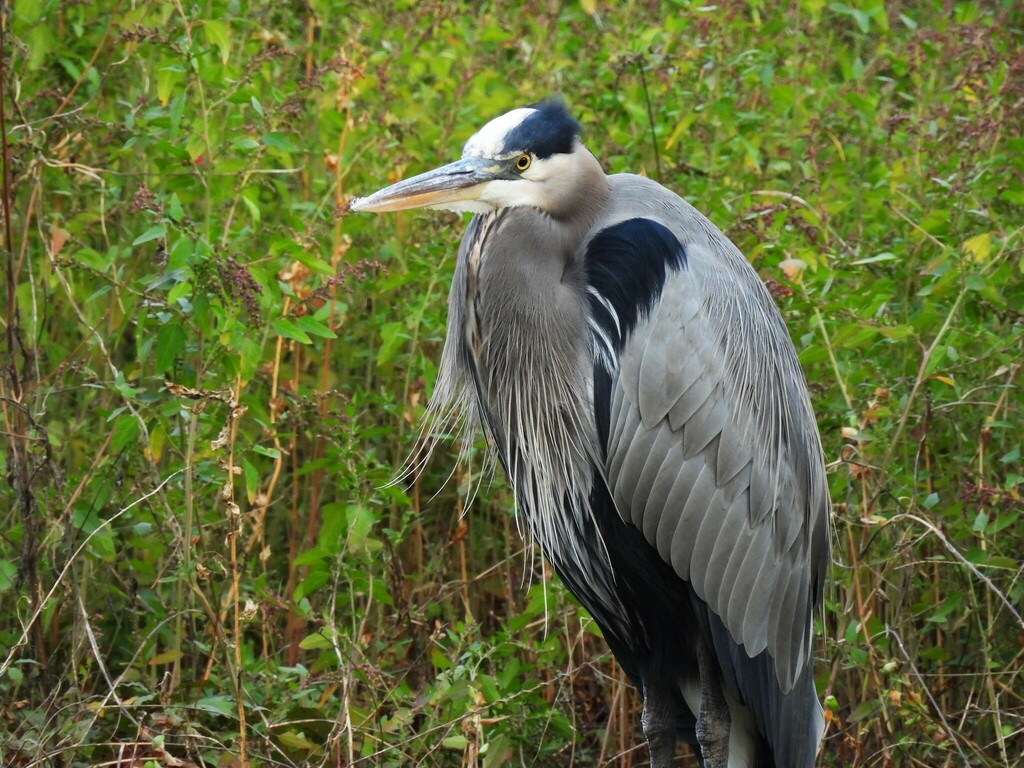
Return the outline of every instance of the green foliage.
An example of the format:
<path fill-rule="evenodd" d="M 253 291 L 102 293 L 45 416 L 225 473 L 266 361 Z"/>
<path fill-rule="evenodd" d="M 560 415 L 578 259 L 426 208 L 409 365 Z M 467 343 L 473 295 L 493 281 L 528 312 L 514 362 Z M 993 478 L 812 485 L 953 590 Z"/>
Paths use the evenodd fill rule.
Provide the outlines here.
<path fill-rule="evenodd" d="M 6 340 L 0 390 L 4 523 L 0 546 L 0 765 L 141 765 L 642 765 L 636 700 L 593 627 L 519 537 L 505 485 L 450 455 L 437 457 L 416 483 L 389 485 L 413 445 L 444 334 L 447 285 L 462 223 L 451 214 L 348 215 L 347 198 L 454 158 L 473 130 L 499 112 L 562 91 L 585 127 L 585 140 L 610 171 L 645 172 L 682 193 L 728 232 L 774 291 L 798 346 L 821 423 L 836 511 L 819 683 L 830 716 L 822 764 L 1024 766 L 1024 704 L 1020 695 L 1024 553 L 1021 364 L 1024 340 L 1024 15 L 1016 2 L 791 2 L 781 11 L 764 2 L 486 5 L 427 2 L 42 2 L 13 4 L 4 45 L 6 184 L 11 199 L 1 320 Z"/>

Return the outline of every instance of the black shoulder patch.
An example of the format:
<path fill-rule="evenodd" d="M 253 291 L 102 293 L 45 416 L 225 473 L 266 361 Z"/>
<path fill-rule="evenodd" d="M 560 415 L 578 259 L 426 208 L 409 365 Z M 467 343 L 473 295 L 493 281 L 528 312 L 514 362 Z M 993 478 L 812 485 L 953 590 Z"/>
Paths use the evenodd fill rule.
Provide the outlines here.
<path fill-rule="evenodd" d="M 648 314 L 661 295 L 669 269 L 682 269 L 686 267 L 686 250 L 675 235 L 663 225 L 650 219 L 637 218 L 624 221 L 599 232 L 588 244 L 585 259 L 585 270 L 591 313 L 615 351 L 619 352 L 640 319 Z"/>
<path fill-rule="evenodd" d="M 574 142 L 580 131 L 580 126 L 569 113 L 562 100 L 552 99 L 529 106 L 537 111 L 524 120 L 507 135 L 503 151 L 507 153 L 518 151 L 528 151 L 542 159 L 561 153 L 571 153 Z"/>

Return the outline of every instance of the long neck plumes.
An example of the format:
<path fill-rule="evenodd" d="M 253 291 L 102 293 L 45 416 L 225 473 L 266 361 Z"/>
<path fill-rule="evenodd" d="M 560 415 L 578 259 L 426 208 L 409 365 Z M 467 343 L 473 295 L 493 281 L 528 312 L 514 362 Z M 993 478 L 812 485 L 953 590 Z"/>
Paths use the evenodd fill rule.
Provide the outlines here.
<path fill-rule="evenodd" d="M 584 542 L 601 540 L 586 505 L 599 459 L 592 403 L 592 358 L 587 324 L 582 245 L 607 196 L 605 177 L 594 160 L 596 183 L 584 211 L 559 211 L 558 218 L 531 207 L 506 208 L 474 218 L 462 245 L 450 296 L 448 334 L 430 410 L 435 417 L 457 417 L 468 428 L 481 423 L 512 483 L 518 508 L 548 558 L 556 564 L 572 562 L 578 573 L 591 574 L 595 583 L 607 582 L 611 577 L 607 563 L 594 562 Z"/>

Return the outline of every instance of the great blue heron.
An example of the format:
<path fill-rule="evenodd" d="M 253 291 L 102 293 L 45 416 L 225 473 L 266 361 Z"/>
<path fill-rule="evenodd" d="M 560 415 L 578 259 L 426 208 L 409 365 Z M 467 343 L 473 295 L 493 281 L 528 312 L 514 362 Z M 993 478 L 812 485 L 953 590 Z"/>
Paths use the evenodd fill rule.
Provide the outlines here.
<path fill-rule="evenodd" d="M 819 605 L 829 555 L 827 487 L 820 440 L 794 347 L 772 298 L 742 254 L 708 219 L 671 191 L 644 177 L 626 174 L 607 175 L 579 138 L 579 126 L 560 101 L 549 101 L 509 112 L 489 122 L 465 144 L 462 159 L 351 202 L 351 210 L 380 212 L 422 207 L 474 212 L 461 246 L 449 298 L 448 331 L 430 409 L 481 424 L 512 484 L 520 513 L 556 572 L 598 623 L 614 655 L 643 696 L 642 724 L 653 768 L 665 768 L 674 762 L 677 737 L 695 746 L 704 768 L 798 768 L 813 765 L 824 724 L 812 674 L 812 614 Z"/>

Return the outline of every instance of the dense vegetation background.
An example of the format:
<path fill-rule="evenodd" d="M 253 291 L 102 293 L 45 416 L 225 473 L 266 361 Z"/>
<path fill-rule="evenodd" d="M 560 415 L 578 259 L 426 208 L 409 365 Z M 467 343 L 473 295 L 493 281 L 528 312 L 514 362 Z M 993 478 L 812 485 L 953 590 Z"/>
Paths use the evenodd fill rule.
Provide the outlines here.
<path fill-rule="evenodd" d="M 777 296 L 807 372 L 831 470 L 834 563 L 822 628 L 818 685 L 829 711 L 823 766 L 1024 766 L 1024 527 L 1021 370 L 1024 330 L 1024 12 L 1017 1 L 883 0 L 688 3 L 499 3 L 197 0 L 20 0 L 9 5 L 3 44 L 4 273 L 0 391 L 0 765 L 642 766 L 637 700 L 591 624 L 519 536 L 504 481 L 444 454 L 413 485 L 388 485 L 414 442 L 444 333 L 446 289 L 463 223 L 451 214 L 348 215 L 347 199 L 458 156 L 462 142 L 490 117 L 558 91 L 566 96 L 608 171 L 644 172 L 682 193 L 736 240 Z"/>

